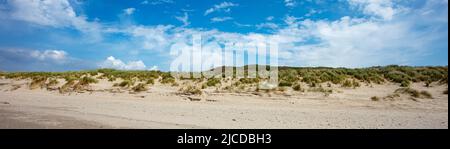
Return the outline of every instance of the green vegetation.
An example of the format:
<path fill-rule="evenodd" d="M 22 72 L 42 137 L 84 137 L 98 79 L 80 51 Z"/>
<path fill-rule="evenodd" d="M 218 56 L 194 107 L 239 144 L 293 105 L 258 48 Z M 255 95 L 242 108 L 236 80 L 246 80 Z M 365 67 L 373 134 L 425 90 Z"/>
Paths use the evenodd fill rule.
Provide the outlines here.
<path fill-rule="evenodd" d="M 351 69 L 347 68 L 309 67 L 279 67 L 278 78 L 280 87 L 289 87 L 296 91 L 313 90 L 320 90 L 324 86 L 332 87 L 337 86 L 352 88 L 361 87 L 360 83 L 369 84 L 382 84 L 388 82 L 397 84 L 402 87 L 406 88 L 410 87 L 411 83 L 421 82 L 426 86 L 433 84 L 448 84 L 448 66 L 422 67 L 417 67 L 390 65 L 390 66 L 362 68 Z M 126 71 L 111 69 L 96 69 L 98 70 L 55 72 L 0 72 L 0 76 L 9 79 L 28 79 L 32 80 L 29 85 L 31 89 L 41 88 L 57 84 L 56 79 L 65 79 L 66 83 L 60 87 L 60 91 L 83 90 L 90 84 L 98 82 L 95 78 L 104 79 L 113 82 L 119 79 L 124 81 L 115 84 L 115 86 L 130 88 L 134 86 L 136 82 L 142 82 L 146 84 L 154 84 L 156 80 L 162 84 L 178 86 L 176 80 L 169 72 L 153 71 Z M 244 73 L 248 77 L 240 78 L 226 78 L 225 82 L 233 81 L 228 89 L 236 87 L 236 89 L 252 86 L 266 80 L 256 75 L 256 78 L 250 78 L 247 70 L 248 66 L 244 66 Z M 207 79 L 205 83 L 202 83 L 205 79 L 204 75 L 200 78 L 184 78 L 200 84 L 205 84 L 200 87 L 204 89 L 210 86 L 216 86 L 222 82 L 223 78 L 215 78 Z M 427 97 L 426 93 L 419 92 L 420 96 Z M 234 75 L 236 69 L 234 66 L 232 69 Z M 304 82 L 307 86 L 301 86 Z M 223 71 L 226 67 L 221 67 Z"/>
<path fill-rule="evenodd" d="M 216 86 L 217 84 L 221 84 L 221 80 L 218 78 L 209 78 L 206 83 L 207 86 Z"/>
<path fill-rule="evenodd" d="M 50 79 L 48 83 L 47 84 L 48 87 L 52 87 L 57 85 L 59 82 L 55 79 Z"/>
<path fill-rule="evenodd" d="M 414 89 L 408 88 L 401 88 L 397 89 L 394 93 L 405 94 L 407 94 L 411 96 L 411 97 L 418 98 L 422 98 L 422 99 L 424 98 L 431 99 L 433 98 L 431 94 L 429 92 L 425 91 L 420 91 L 420 92 Z"/>
<path fill-rule="evenodd" d="M 125 80 L 120 83 L 116 83 L 112 86 L 117 86 L 127 88 L 132 87 L 134 85 L 134 81 L 130 80 Z"/>
<path fill-rule="evenodd" d="M 239 81 L 240 83 L 245 84 L 255 84 L 259 83 L 260 79 L 258 78 L 240 78 Z"/>
<path fill-rule="evenodd" d="M 163 84 L 171 84 L 175 83 L 175 78 L 169 74 L 168 73 L 166 74 L 162 74 L 161 78 L 162 76 L 162 78 L 160 82 Z"/>
<path fill-rule="evenodd" d="M 309 88 L 308 91 L 311 92 L 319 92 L 324 93 L 325 96 L 328 96 L 333 93 L 333 90 L 329 89 L 327 89 L 320 87 L 316 87 L 314 88 Z"/>
<path fill-rule="evenodd" d="M 189 85 L 189 86 L 181 88 L 179 90 L 182 94 L 189 95 L 201 95 L 202 93 L 202 91 L 195 86 Z"/>
<path fill-rule="evenodd" d="M 294 84 L 296 85 L 292 86 L 293 90 L 296 91 L 302 91 L 303 93 L 303 90 L 300 84 Z"/>
<path fill-rule="evenodd" d="M 371 97 L 371 100 L 374 101 L 379 101 L 381 99 L 379 97 L 375 96 Z"/>
<path fill-rule="evenodd" d="M 29 87 L 30 87 L 30 89 L 44 88 L 46 84 L 44 83 L 47 81 L 47 77 L 39 76 L 35 76 L 37 77 L 33 77 Z"/>
<path fill-rule="evenodd" d="M 147 91 L 149 89 L 145 86 L 147 85 L 143 83 L 140 83 L 138 84 L 132 88 L 132 91 L 137 92 Z"/>

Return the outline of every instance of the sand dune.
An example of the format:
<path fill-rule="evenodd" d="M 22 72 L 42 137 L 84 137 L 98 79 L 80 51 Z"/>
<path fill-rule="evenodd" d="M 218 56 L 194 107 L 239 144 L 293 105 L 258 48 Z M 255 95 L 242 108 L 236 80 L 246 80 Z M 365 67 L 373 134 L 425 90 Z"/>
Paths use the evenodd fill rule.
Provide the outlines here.
<path fill-rule="evenodd" d="M 150 86 L 148 91 L 132 94 L 126 91 L 113 92 L 107 90 L 111 86 L 108 81 L 102 80 L 98 83 L 91 86 L 93 90 L 82 93 L 61 94 L 56 91 L 50 91 L 43 89 L 30 90 L 27 86 L 27 80 L 18 80 L 0 79 L 0 128 L 7 128 L 439 128 L 448 129 L 448 95 L 441 93 L 449 87 L 445 85 L 437 85 L 427 88 L 420 84 L 413 84 L 412 88 L 428 91 L 433 95 L 433 99 L 421 99 L 414 101 L 404 97 L 397 100 L 392 100 L 371 101 L 372 96 L 384 97 L 392 93 L 399 86 L 389 83 L 382 85 L 364 86 L 354 89 L 334 87 L 335 93 L 325 96 L 320 93 L 303 93 L 287 92 L 282 94 L 220 93 L 208 89 L 202 96 L 189 96 L 177 94 L 179 88 L 158 84 Z"/>

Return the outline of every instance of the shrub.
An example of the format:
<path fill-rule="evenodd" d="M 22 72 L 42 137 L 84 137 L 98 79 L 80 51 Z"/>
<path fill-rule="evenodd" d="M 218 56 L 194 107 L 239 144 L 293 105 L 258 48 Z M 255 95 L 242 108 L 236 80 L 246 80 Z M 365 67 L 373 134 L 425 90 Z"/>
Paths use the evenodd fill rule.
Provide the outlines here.
<path fill-rule="evenodd" d="M 396 90 L 395 93 L 407 94 L 413 97 L 419 98 L 420 96 L 420 92 L 414 89 L 408 88 L 400 88 Z"/>
<path fill-rule="evenodd" d="M 293 85 L 293 83 L 291 82 L 286 81 L 282 80 L 279 82 L 279 86 L 283 87 L 287 87 L 285 86 L 289 87 Z"/>
<path fill-rule="evenodd" d="M 422 97 L 426 98 L 431 99 L 433 98 L 431 94 L 429 92 L 425 91 L 421 91 L 420 93 Z"/>
<path fill-rule="evenodd" d="M 152 84 L 153 86 L 154 82 L 154 79 L 148 79 L 146 83 L 147 84 Z"/>
<path fill-rule="evenodd" d="M 77 80 L 77 78 L 73 76 L 69 75 L 71 76 L 65 76 L 64 78 L 66 82 L 72 82 L 76 80 Z"/>
<path fill-rule="evenodd" d="M 349 80 L 345 80 L 343 84 L 342 83 L 342 87 L 352 87 L 353 85 L 353 83 Z"/>
<path fill-rule="evenodd" d="M 75 84 L 75 80 L 70 80 L 68 81 L 64 84 L 64 85 L 59 88 L 59 92 L 62 94 L 66 93 L 72 90 L 72 89 Z"/>
<path fill-rule="evenodd" d="M 420 92 L 414 89 L 408 88 L 400 88 L 396 90 L 395 93 L 407 94 L 415 98 L 426 98 L 430 99 L 433 98 L 431 94 L 429 92 L 425 91 L 420 91 Z"/>
<path fill-rule="evenodd" d="M 46 77 L 36 77 L 32 78 L 32 80 L 30 84 L 30 89 L 43 88 L 45 85 L 45 83 L 47 79 Z"/>
<path fill-rule="evenodd" d="M 221 82 L 219 78 L 209 78 L 206 83 L 207 86 L 216 86 L 216 85 L 221 83 Z"/>
<path fill-rule="evenodd" d="M 202 93 L 202 91 L 196 87 L 194 86 L 188 85 L 190 86 L 188 86 L 184 88 L 180 88 L 181 93 L 182 93 L 186 95 L 201 95 Z"/>
<path fill-rule="evenodd" d="M 403 87 L 409 87 L 410 86 L 410 82 L 406 80 L 405 80 L 401 82 L 400 86 Z"/>
<path fill-rule="evenodd" d="M 202 85 L 201 89 L 205 89 L 209 86 L 206 84 L 202 84 Z"/>
<path fill-rule="evenodd" d="M 82 78 L 73 86 L 73 90 L 78 91 L 82 91 L 86 89 L 86 87 L 90 86 L 89 85 L 89 84 L 94 83 L 98 83 L 98 79 L 97 81 L 96 79 L 89 77 L 86 76 Z"/>
<path fill-rule="evenodd" d="M 259 81 L 259 78 L 240 78 L 239 81 L 240 82 L 244 84 L 252 84 L 259 83 L 260 79 Z"/>
<path fill-rule="evenodd" d="M 88 85 L 92 83 L 99 83 L 97 82 L 99 81 L 94 78 L 85 76 L 85 78 L 84 76 L 81 80 L 80 79 L 78 83 L 81 85 Z"/>
<path fill-rule="evenodd" d="M 333 90 L 329 89 L 325 89 L 321 87 L 316 87 L 318 88 L 312 88 L 308 89 L 308 91 L 313 92 L 320 92 L 325 94 L 325 96 L 328 96 L 333 93 Z"/>
<path fill-rule="evenodd" d="M 358 81 L 354 80 L 353 79 L 352 84 L 353 88 L 360 87 L 360 83 Z"/>
<path fill-rule="evenodd" d="M 385 76 L 387 79 L 397 83 L 402 83 L 402 85 L 405 81 L 405 83 L 410 81 L 412 79 L 409 76 L 404 73 L 397 71 L 394 71 L 387 73 Z"/>
<path fill-rule="evenodd" d="M 122 81 L 122 82 L 118 84 L 114 84 L 114 86 L 124 87 L 128 88 L 134 85 L 134 81 L 129 80 L 126 80 Z"/>
<path fill-rule="evenodd" d="M 379 101 L 381 99 L 379 97 L 375 96 L 371 97 L 371 100 L 374 101 Z"/>
<path fill-rule="evenodd" d="M 401 97 L 400 96 L 400 94 L 396 93 L 395 94 L 391 94 L 385 97 L 384 98 L 384 99 L 388 99 L 392 101 L 396 99 L 395 98 Z"/>
<path fill-rule="evenodd" d="M 145 86 L 147 85 L 143 83 L 140 83 L 138 84 L 131 89 L 135 92 L 139 92 L 146 91 L 149 89 Z"/>
<path fill-rule="evenodd" d="M 163 84 L 170 84 L 173 83 L 171 84 L 175 83 L 175 78 L 174 78 L 171 76 L 166 76 L 162 78 L 160 82 Z"/>
<path fill-rule="evenodd" d="M 50 79 L 49 83 L 47 83 L 47 86 L 56 86 L 59 82 L 55 79 Z"/>
<path fill-rule="evenodd" d="M 116 80 L 116 78 L 112 76 L 110 77 L 108 77 L 108 81 L 111 82 L 117 81 Z"/>
<path fill-rule="evenodd" d="M 285 92 L 286 90 L 286 88 L 284 87 L 277 87 L 276 90 L 281 92 Z"/>
<path fill-rule="evenodd" d="M 296 84 L 292 87 L 294 91 L 302 91 L 302 88 L 300 84 Z"/>
<path fill-rule="evenodd" d="M 425 83 L 425 87 L 431 87 L 432 81 L 430 80 L 426 80 Z"/>

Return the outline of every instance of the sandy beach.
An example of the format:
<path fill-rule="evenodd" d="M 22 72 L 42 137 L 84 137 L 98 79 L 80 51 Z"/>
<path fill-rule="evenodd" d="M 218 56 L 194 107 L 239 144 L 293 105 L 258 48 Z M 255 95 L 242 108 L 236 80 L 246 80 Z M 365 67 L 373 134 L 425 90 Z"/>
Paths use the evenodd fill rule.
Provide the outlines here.
<path fill-rule="evenodd" d="M 286 93 L 282 95 L 262 95 L 247 93 L 216 93 L 211 91 L 199 96 L 187 96 L 177 94 L 177 88 L 158 84 L 152 86 L 145 92 L 131 94 L 127 92 L 111 93 L 103 90 L 109 86 L 107 81 L 101 81 L 97 84 L 93 84 L 94 91 L 79 93 L 61 94 L 56 91 L 49 91 L 45 89 L 30 90 L 26 86 L 27 81 L 2 79 L 0 89 L 0 128 L 137 128 L 217 128 L 221 129 L 236 128 L 329 128 L 355 128 L 359 129 L 372 128 L 405 128 L 448 129 L 448 95 L 442 93 L 448 85 L 438 85 L 428 88 L 424 87 L 420 84 L 412 84 L 413 88 L 429 91 L 433 95 L 433 99 L 382 101 L 372 101 L 369 97 L 376 96 L 382 97 L 391 93 L 398 85 L 391 84 L 364 86 L 355 89 L 335 88 L 337 92 L 327 96 L 316 93 Z"/>

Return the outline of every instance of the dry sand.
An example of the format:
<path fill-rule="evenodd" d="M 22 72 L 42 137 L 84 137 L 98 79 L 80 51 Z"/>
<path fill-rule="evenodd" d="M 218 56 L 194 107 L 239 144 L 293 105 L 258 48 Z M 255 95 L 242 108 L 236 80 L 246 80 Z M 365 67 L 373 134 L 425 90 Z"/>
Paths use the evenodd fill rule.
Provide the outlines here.
<path fill-rule="evenodd" d="M 383 97 L 392 93 L 399 86 L 394 84 L 364 86 L 354 89 L 348 89 L 337 87 L 332 87 L 335 92 L 327 97 L 320 93 L 301 93 L 289 91 L 280 95 L 272 94 L 257 95 L 249 93 L 213 93 L 214 89 L 199 97 L 200 101 L 191 100 L 187 97 L 176 94 L 178 88 L 158 84 L 151 86 L 149 91 L 136 94 L 130 94 L 126 91 L 122 93 L 113 93 L 103 90 L 110 88 L 111 84 L 104 80 L 91 86 L 97 91 L 81 93 L 61 94 L 56 91 L 48 91 L 44 89 L 30 90 L 28 89 L 26 80 L 15 81 L 17 80 L 0 79 L 0 128 L 219 128 L 223 129 L 232 128 L 437 128 L 448 129 L 448 95 L 441 93 L 449 87 L 445 85 L 435 85 L 429 89 L 420 84 L 413 84 L 413 88 L 420 90 L 426 90 L 433 95 L 434 99 L 422 99 L 415 101 L 406 99 L 391 101 L 373 101 L 369 98 L 373 96 Z M 13 87 L 19 85 L 18 89 Z"/>

